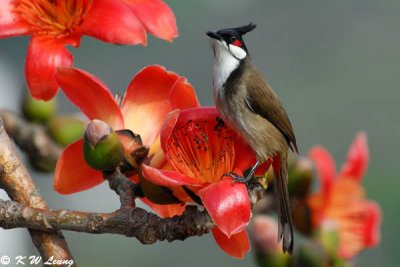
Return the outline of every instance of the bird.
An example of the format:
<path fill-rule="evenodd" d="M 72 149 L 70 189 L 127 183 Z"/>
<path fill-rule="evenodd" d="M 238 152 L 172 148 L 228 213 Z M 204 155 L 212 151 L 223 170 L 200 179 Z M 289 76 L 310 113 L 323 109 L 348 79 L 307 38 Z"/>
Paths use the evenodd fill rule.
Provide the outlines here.
<path fill-rule="evenodd" d="M 240 27 L 223 29 L 206 33 L 211 39 L 214 58 L 213 73 L 213 92 L 215 104 L 224 122 L 230 126 L 252 148 L 258 161 L 242 176 L 232 173 L 228 175 L 233 177 L 235 182 L 247 183 L 252 179 L 255 171 L 264 161 L 271 160 L 275 179 L 275 195 L 277 206 L 279 227 L 278 239 L 282 241 L 282 250 L 292 255 L 294 244 L 292 220 L 289 206 L 288 181 L 288 154 L 289 150 L 299 153 L 293 128 L 286 112 L 276 94 L 252 61 L 247 48 L 243 40 L 243 36 L 256 28 L 255 24 L 251 23 Z"/>

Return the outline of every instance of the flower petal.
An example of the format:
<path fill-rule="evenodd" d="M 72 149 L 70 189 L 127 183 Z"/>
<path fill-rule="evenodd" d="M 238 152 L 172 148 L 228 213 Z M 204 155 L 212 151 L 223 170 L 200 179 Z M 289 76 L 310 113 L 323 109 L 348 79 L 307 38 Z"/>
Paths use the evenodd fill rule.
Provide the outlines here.
<path fill-rule="evenodd" d="M 380 230 L 381 220 L 382 214 L 380 206 L 376 203 L 371 201 L 367 201 L 369 202 L 366 202 L 366 212 L 367 214 L 365 232 L 365 244 L 367 247 L 371 247 L 375 246 L 379 243 L 381 238 L 380 234 Z"/>
<path fill-rule="evenodd" d="M 65 45 L 71 42 L 72 40 L 61 39 L 57 40 L 50 39 L 38 36 L 32 38 L 28 50 L 25 71 L 27 82 L 31 93 L 34 98 L 45 100 L 49 100 L 54 97 L 58 89 L 58 85 L 55 76 L 58 66 L 71 66 L 73 62 L 73 57 L 65 47 Z"/>
<path fill-rule="evenodd" d="M 181 112 L 180 110 L 174 110 L 168 114 L 165 120 L 161 130 L 160 137 L 161 147 L 164 152 L 164 154 L 167 150 L 167 145 L 173 131 L 178 120 L 178 118 Z"/>
<path fill-rule="evenodd" d="M 140 135 L 144 144 L 152 144 L 157 137 L 167 114 L 171 111 L 170 94 L 179 76 L 173 72 L 169 72 L 164 68 L 160 66 L 148 66 L 140 71 L 133 79 L 128 87 L 121 109 L 125 120 L 125 127 Z"/>
<path fill-rule="evenodd" d="M 237 135 L 235 135 L 235 142 L 234 140 L 235 148 L 235 160 L 234 167 L 239 169 L 241 170 L 245 170 L 250 167 L 254 165 L 257 161 L 255 154 L 248 144 L 244 142 L 243 138 L 242 138 Z M 265 169 L 266 167 L 264 164 L 263 168 Z M 257 169 L 260 169 L 261 165 L 260 167 Z"/>
<path fill-rule="evenodd" d="M 60 157 L 59 157 L 55 171 L 54 185 L 55 191 L 56 191 L 62 194 L 70 194 L 86 190 L 91 188 L 105 181 L 103 177 L 102 178 L 102 173 L 91 168 L 87 165 L 84 159 L 82 150 L 83 140 L 81 139 L 70 145 L 64 149 Z"/>
<path fill-rule="evenodd" d="M 106 86 L 102 82 L 92 75 L 82 70 L 73 68 L 59 68 L 57 72 L 56 78 L 65 95 L 91 120 L 95 119 L 99 119 L 109 124 L 116 130 L 123 128 L 123 120 L 121 112 L 111 93 Z"/>
<path fill-rule="evenodd" d="M 343 213 L 343 219 L 339 220 L 340 226 L 339 230 L 340 238 L 339 253 L 340 257 L 348 259 L 352 258 L 364 249 L 372 247 L 376 245 L 380 242 L 380 224 L 381 214 L 380 207 L 375 202 L 367 201 L 359 201 L 357 202 L 348 203 L 349 209 L 347 213 Z"/>
<path fill-rule="evenodd" d="M 186 185 L 195 186 L 202 186 L 202 184 L 198 181 L 197 181 L 190 177 L 184 175 L 176 171 L 162 170 L 148 166 L 144 164 L 142 164 L 142 169 L 144 177 L 153 183 L 161 186 L 170 187 Z"/>
<path fill-rule="evenodd" d="M 247 253 L 249 252 L 250 248 L 250 244 L 246 230 L 244 230 L 240 232 L 229 237 L 219 230 L 218 227 L 214 227 L 212 231 L 215 240 L 219 247 L 229 255 L 236 258 L 244 258 Z"/>
<path fill-rule="evenodd" d="M 128 44 L 132 45 L 139 44 L 146 44 L 146 33 L 145 29 L 140 21 L 124 2 L 112 0 L 98 0 L 94 1 L 91 9 L 85 18 L 83 23 L 79 29 L 80 33 L 94 37 L 103 41 L 118 44 Z"/>
<path fill-rule="evenodd" d="M 220 181 L 212 184 L 198 191 L 199 196 L 201 199 L 204 206 L 217 226 L 223 233 L 229 237 L 244 230 L 250 220 L 250 203 L 246 186 L 241 183 L 233 183 L 232 178 L 225 178 Z"/>
<path fill-rule="evenodd" d="M 149 0 L 145 1 L 131 0 L 124 0 L 129 5 L 131 9 L 141 21 L 149 32 L 155 36 L 169 41 L 178 36 L 178 32 L 177 28 L 174 14 L 169 6 L 160 0 Z"/>
<path fill-rule="evenodd" d="M 15 12 L 13 12 L 14 7 L 13 6 L 13 0 L 1 0 L 0 3 L 0 38 L 16 36 L 28 34 L 29 32 L 29 25 L 24 22 L 20 20 Z"/>
<path fill-rule="evenodd" d="M 330 194 L 334 182 L 335 176 L 335 163 L 330 153 L 326 149 L 321 146 L 317 146 L 312 148 L 309 153 L 309 157 L 314 161 L 317 172 L 320 179 L 322 196 L 323 194 L 326 198 Z"/>
<path fill-rule="evenodd" d="M 351 146 L 349 150 L 348 155 L 346 162 L 342 167 L 339 176 L 344 176 L 358 180 L 361 180 L 365 173 L 368 165 L 369 158 L 369 154 L 366 133 L 364 132 L 358 133 Z"/>
<path fill-rule="evenodd" d="M 175 216 L 176 215 L 180 216 L 185 210 L 185 205 L 183 204 L 178 204 L 162 205 L 156 204 L 150 201 L 146 198 L 141 198 L 141 201 L 151 208 L 156 214 L 162 218 L 166 218 Z"/>
<path fill-rule="evenodd" d="M 200 105 L 194 89 L 192 85 L 188 82 L 186 78 L 182 77 L 180 77 L 176 82 L 173 87 L 171 91 L 170 96 L 171 110 L 178 109 L 187 109 L 191 108 L 200 107 Z"/>

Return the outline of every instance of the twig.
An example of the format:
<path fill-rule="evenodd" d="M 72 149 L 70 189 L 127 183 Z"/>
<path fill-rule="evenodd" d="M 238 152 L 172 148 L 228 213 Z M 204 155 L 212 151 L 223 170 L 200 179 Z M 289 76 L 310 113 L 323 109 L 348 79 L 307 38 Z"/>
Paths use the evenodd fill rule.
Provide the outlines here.
<path fill-rule="evenodd" d="M 47 209 L 48 207 L 44 200 L 40 195 L 32 179 L 24 166 L 16 154 L 13 146 L 3 127 L 3 122 L 0 118 L 0 187 L 4 189 L 12 200 L 33 208 L 43 209 Z M 37 248 L 43 259 L 47 261 L 51 257 L 60 260 L 71 260 L 72 258 L 65 240 L 61 232 L 56 231 L 50 232 L 46 232 L 29 229 L 30 234 L 34 244 Z"/>
<path fill-rule="evenodd" d="M 7 132 L 21 149 L 25 151 L 33 165 L 40 170 L 50 171 L 54 169 L 58 158 L 62 150 L 62 149 L 48 134 L 46 130 L 43 126 L 29 122 L 22 118 L 17 114 L 11 111 L 4 110 L 0 110 L 0 117 L 3 117 L 4 126 Z"/>

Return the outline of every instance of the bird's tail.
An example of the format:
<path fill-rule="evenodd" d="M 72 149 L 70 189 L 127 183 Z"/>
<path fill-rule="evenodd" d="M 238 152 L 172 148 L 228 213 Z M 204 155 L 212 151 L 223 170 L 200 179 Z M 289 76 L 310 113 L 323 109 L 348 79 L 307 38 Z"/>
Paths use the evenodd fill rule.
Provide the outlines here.
<path fill-rule="evenodd" d="M 292 254 L 294 241 L 293 240 L 293 231 L 292 220 L 289 205 L 289 197 L 287 185 L 288 183 L 288 172 L 287 153 L 279 156 L 274 157 L 272 164 L 275 176 L 275 193 L 276 197 L 279 220 L 279 230 L 278 232 L 279 240 L 283 240 L 283 251 Z"/>

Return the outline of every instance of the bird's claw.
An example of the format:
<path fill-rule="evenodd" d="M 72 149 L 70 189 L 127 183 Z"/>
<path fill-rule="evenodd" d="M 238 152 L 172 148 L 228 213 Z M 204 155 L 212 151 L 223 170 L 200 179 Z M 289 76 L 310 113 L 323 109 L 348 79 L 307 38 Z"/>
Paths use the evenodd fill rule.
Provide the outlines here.
<path fill-rule="evenodd" d="M 236 183 L 242 183 L 246 184 L 250 179 L 248 179 L 248 178 L 238 174 L 235 172 L 231 172 L 223 175 L 226 176 L 233 178 L 232 182 L 232 186 L 233 185 Z"/>

